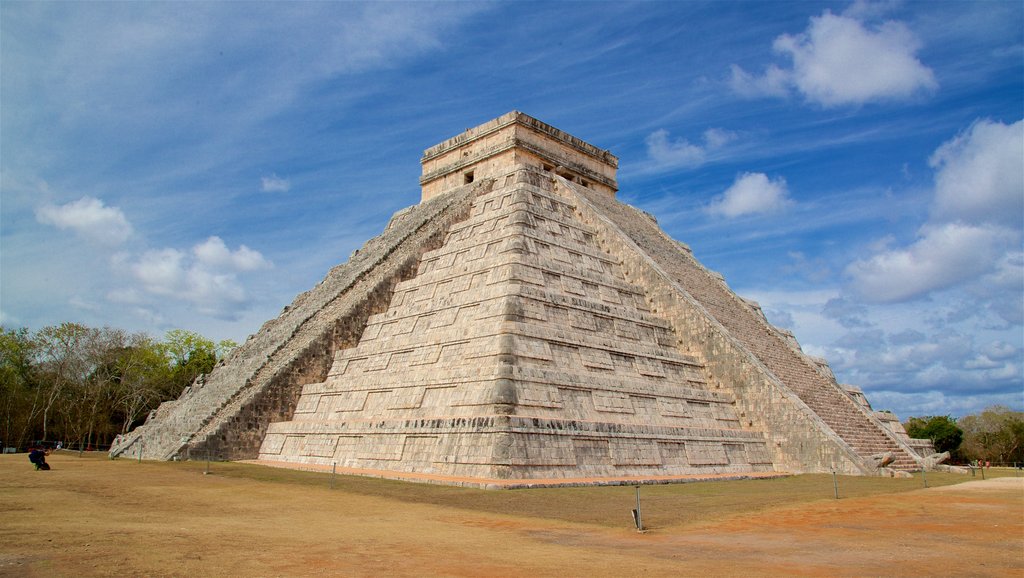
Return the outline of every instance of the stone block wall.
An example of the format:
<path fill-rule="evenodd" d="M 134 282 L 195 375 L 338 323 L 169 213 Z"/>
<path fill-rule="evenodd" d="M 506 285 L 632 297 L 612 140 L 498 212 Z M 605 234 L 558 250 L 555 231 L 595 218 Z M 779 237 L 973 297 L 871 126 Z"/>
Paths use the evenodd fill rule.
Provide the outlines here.
<path fill-rule="evenodd" d="M 479 190 L 489 188 L 492 183 L 483 181 L 453 191 L 398 213 L 384 232 L 352 255 L 348 262 L 333 268 L 318 286 L 300 295 L 275 319 L 269 321 L 209 373 L 196 381 L 179 399 L 164 404 L 141 426 L 115 444 L 110 454 L 157 459 L 185 458 L 195 452 L 223 459 L 255 458 L 268 422 L 289 417 L 302 384 L 323 380 L 331 363 L 334 351 L 356 343 L 368 316 L 386 306 L 393 286 L 414 274 L 420 256 L 441 240 L 450 225 L 465 218 L 472 199 Z"/>
<path fill-rule="evenodd" d="M 904 447 L 882 431 L 882 426 L 871 422 L 851 399 L 827 381 L 811 362 L 801 361 L 797 351 L 766 322 L 758 323 L 756 313 L 726 289 L 709 288 L 723 282 L 701 268 L 682 246 L 665 236 L 649 217 L 629 207 L 562 181 L 561 188 L 580 197 L 581 217 L 597 229 L 604 243 L 626 264 L 628 279 L 647 288 L 652 308 L 671 320 L 682 349 L 699 352 L 708 368 L 709 382 L 735 395 L 739 417 L 745 425 L 767 432 L 776 465 L 793 472 L 835 470 L 847 473 L 873 473 L 873 467 L 864 460 L 868 455 L 892 450 L 900 456 L 900 466 L 912 470 L 918 465 Z M 814 409 L 766 365 L 765 359 L 800 373 L 798 378 L 812 382 L 802 394 L 809 397 L 821 395 Z M 721 317 L 743 326 L 742 336 L 722 324 Z M 837 406 L 842 413 L 828 424 L 820 412 L 830 413 Z M 757 356 L 751 350 L 751 341 L 761 346 Z M 668 272 L 674 267 L 690 270 Z M 699 299 L 690 293 L 699 290 Z"/>
<path fill-rule="evenodd" d="M 260 460 L 364 470 L 440 475 L 460 478 L 517 480 L 772 472 L 771 453 L 760 430 L 742 428 L 729 392 L 708 390 L 703 363 L 678 348 L 670 323 L 649 309 L 645 287 L 626 281 L 618 258 L 606 254 L 593 231 L 577 218 L 573 199 L 553 193 L 550 173 L 520 164 L 474 200 L 467 219 L 450 228 L 443 245 L 424 254 L 417 275 L 397 285 L 387 311 L 371 316 L 358 346 L 338 352 L 325 382 L 306 384 L 291 420 L 271 425 L 260 452 Z"/>
<path fill-rule="evenodd" d="M 618 159 L 609 152 L 598 148 L 525 114 L 513 111 L 425 150 L 421 160 L 422 174 L 420 181 L 424 201 L 463 183 L 469 178 L 494 177 L 508 173 L 517 164 L 528 164 L 540 169 L 547 166 L 552 170 L 557 169 L 565 176 L 607 194 L 614 195 L 617 189 L 616 178 Z"/>

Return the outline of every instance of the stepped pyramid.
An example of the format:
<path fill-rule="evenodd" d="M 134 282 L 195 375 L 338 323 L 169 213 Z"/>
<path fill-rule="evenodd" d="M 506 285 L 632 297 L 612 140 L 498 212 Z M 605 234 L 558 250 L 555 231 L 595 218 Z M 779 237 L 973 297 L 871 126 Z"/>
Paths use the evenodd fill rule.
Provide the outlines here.
<path fill-rule="evenodd" d="M 876 415 L 858 389 L 838 384 L 824 361 L 804 355 L 792 335 L 769 324 L 756 304 L 734 295 L 722 278 L 699 265 L 687 247 L 664 234 L 651 216 L 616 201 L 616 157 L 520 112 L 511 112 L 424 151 L 421 203 L 395 215 L 386 230 L 265 326 L 202 381 L 156 411 L 144 425 L 117 443 L 112 454 L 168 459 L 205 455 L 435 482 L 487 486 L 626 482 L 708 476 L 752 476 L 783 472 L 879 473 L 878 455 L 888 454 L 891 469 L 918 470 L 921 456 L 895 421 Z"/>

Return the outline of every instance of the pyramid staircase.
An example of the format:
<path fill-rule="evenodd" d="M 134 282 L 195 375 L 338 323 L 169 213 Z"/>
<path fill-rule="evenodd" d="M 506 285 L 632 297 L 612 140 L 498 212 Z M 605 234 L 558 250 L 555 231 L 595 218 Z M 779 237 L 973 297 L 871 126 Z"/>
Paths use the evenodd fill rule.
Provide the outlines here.
<path fill-rule="evenodd" d="M 790 344 L 784 335 L 768 323 L 761 314 L 730 290 L 721 277 L 710 272 L 694 259 L 689 250 L 663 233 L 652 218 L 603 195 L 595 194 L 570 182 L 562 183 L 582 197 L 635 243 L 682 289 L 769 372 L 794 394 L 862 459 L 891 451 L 896 459 L 889 467 L 902 470 L 919 470 L 920 466 L 912 449 L 898 439 L 869 412 L 863 408 L 834 380 L 817 369 L 815 362 Z"/>
<path fill-rule="evenodd" d="M 323 280 L 307 292 L 302 293 L 275 318 L 268 321 L 208 374 L 200 377 L 176 399 L 162 403 L 143 424 L 115 441 L 110 456 L 165 460 L 199 458 L 230 460 L 255 458 L 269 423 L 290 417 L 303 385 L 325 380 L 335 351 L 356 344 L 370 314 L 387 307 L 396 283 L 413 275 L 423 252 L 439 244 L 451 223 L 464 220 L 480 183 L 457 188 L 395 214 L 384 231 L 351 255 L 348 261 L 331 269 Z"/>

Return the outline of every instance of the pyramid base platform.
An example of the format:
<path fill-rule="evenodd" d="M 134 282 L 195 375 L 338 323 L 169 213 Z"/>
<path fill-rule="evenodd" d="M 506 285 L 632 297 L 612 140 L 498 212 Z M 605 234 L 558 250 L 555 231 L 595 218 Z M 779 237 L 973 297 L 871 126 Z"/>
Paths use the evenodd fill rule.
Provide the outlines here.
<path fill-rule="evenodd" d="M 754 479 L 770 479 L 787 477 L 793 474 L 783 472 L 734 472 L 714 474 L 660 475 L 642 476 L 554 478 L 544 479 L 496 479 L 461 477 L 436 474 L 369 469 L 336 467 L 328 465 L 264 460 L 242 460 L 241 463 L 296 470 L 359 476 L 411 482 L 486 489 L 520 489 L 593 486 L 628 486 L 688 483 L 706 481 L 724 481 Z"/>

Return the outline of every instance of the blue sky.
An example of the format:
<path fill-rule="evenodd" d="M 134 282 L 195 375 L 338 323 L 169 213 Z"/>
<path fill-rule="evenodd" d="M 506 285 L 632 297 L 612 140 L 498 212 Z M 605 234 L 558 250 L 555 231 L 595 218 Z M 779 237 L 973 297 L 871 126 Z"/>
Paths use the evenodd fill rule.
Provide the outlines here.
<path fill-rule="evenodd" d="M 68 320 L 160 334 L 174 327 L 241 341 L 383 228 L 391 213 L 419 201 L 419 160 L 423 149 L 510 110 L 521 110 L 619 156 L 619 199 L 653 213 L 665 229 L 745 297 L 757 299 L 773 323 L 793 330 L 807 352 L 827 358 L 841 381 L 862 386 L 875 407 L 909 415 L 968 414 L 995 403 L 1024 408 L 1024 13 L 1021 2 L 339 3 L 140 3 L 49 3 L 4 1 L 0 14 L 0 322 L 34 329 Z"/>

